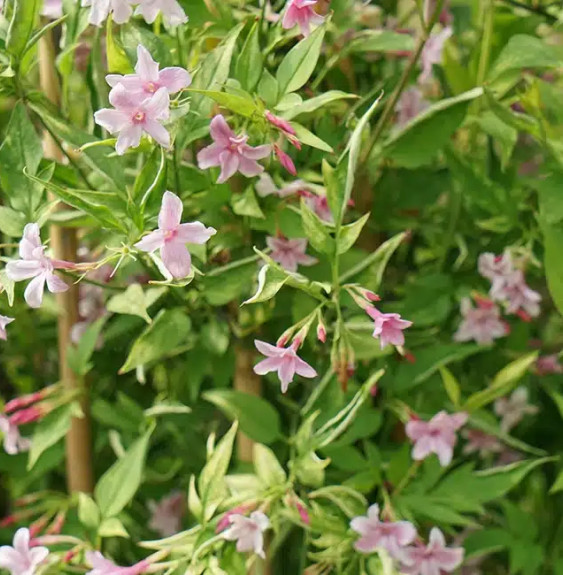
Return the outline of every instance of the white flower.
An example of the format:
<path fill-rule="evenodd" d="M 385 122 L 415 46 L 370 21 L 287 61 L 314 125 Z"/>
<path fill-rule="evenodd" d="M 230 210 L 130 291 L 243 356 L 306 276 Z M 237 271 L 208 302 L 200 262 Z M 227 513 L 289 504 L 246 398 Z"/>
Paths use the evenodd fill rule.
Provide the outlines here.
<path fill-rule="evenodd" d="M 222 537 L 230 541 L 237 541 L 236 549 L 240 552 L 252 551 L 263 558 L 265 558 L 263 533 L 270 525 L 268 517 L 263 513 L 259 511 L 255 511 L 250 514 L 250 518 L 240 514 L 234 514 L 229 517 L 230 527 L 222 533 Z"/>

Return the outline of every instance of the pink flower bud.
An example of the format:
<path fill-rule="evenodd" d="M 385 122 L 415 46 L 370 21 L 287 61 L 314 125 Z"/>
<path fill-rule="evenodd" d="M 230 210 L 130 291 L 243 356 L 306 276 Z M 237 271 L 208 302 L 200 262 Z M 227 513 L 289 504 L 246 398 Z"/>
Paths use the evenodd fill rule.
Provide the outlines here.
<path fill-rule="evenodd" d="M 46 412 L 36 406 L 32 406 L 19 411 L 10 416 L 9 420 L 11 424 L 17 426 L 25 424 L 34 422 L 40 419 Z"/>
<path fill-rule="evenodd" d="M 76 556 L 77 552 L 76 550 L 69 550 L 64 554 L 62 558 L 62 562 L 66 564 L 68 563 Z"/>
<path fill-rule="evenodd" d="M 516 311 L 516 315 L 525 322 L 528 323 L 532 321 L 532 318 L 528 313 L 521 309 L 520 309 Z"/>
<path fill-rule="evenodd" d="M 297 171 L 295 166 L 290 156 L 286 153 L 282 151 L 279 147 L 275 145 L 274 148 L 275 153 L 279 160 L 281 165 L 290 173 L 295 176 L 297 175 Z"/>
<path fill-rule="evenodd" d="M 413 364 L 416 362 L 416 358 L 412 352 L 405 350 L 404 356 L 407 361 L 412 364 Z"/>
<path fill-rule="evenodd" d="M 370 395 L 375 398 L 377 396 L 378 392 L 378 388 L 377 384 L 374 384 L 370 389 Z"/>
<path fill-rule="evenodd" d="M 296 136 L 296 132 L 295 130 L 288 121 L 273 114 L 267 109 L 264 115 L 267 120 L 273 125 L 284 133 L 292 136 Z"/>
<path fill-rule="evenodd" d="M 218 523 L 216 527 L 215 533 L 219 533 L 225 529 L 230 525 L 230 517 L 233 515 L 245 514 L 248 511 L 254 507 L 254 505 L 248 504 L 243 504 L 233 508 L 225 513 L 221 518 Z"/>
<path fill-rule="evenodd" d="M 60 511 L 57 515 L 47 530 L 45 534 L 52 535 L 57 535 L 61 532 L 65 522 L 66 518 L 66 511 Z"/>
<path fill-rule="evenodd" d="M 32 539 L 38 536 L 40 532 L 44 529 L 47 524 L 49 520 L 49 514 L 44 514 L 37 520 L 31 524 L 29 528 L 30 536 Z"/>
<path fill-rule="evenodd" d="M 0 527 L 5 528 L 3 527 L 8 527 L 12 525 L 16 522 L 17 518 L 16 515 L 11 514 L 0 520 Z"/>
<path fill-rule="evenodd" d="M 31 405 L 39 401 L 43 398 L 43 390 L 38 392 L 16 398 L 10 401 L 5 405 L 4 412 L 8 414 L 17 410 L 22 409 Z"/>
<path fill-rule="evenodd" d="M 301 502 L 297 500 L 295 503 L 297 509 L 299 513 L 301 519 L 306 525 L 310 525 L 310 517 L 307 510 L 303 504 Z"/>
<path fill-rule="evenodd" d="M 317 339 L 323 343 L 327 342 L 326 341 L 326 337 L 327 335 L 325 327 L 322 323 L 319 322 L 317 326 Z"/>

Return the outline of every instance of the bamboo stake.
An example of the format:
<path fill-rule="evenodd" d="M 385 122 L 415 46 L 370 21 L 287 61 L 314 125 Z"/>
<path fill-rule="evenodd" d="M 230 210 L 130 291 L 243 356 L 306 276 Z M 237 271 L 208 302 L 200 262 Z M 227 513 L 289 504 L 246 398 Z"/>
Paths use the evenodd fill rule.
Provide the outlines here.
<path fill-rule="evenodd" d="M 66 437 L 66 459 L 67 485 L 69 492 L 79 491 L 92 493 L 94 484 L 92 466 L 91 443 L 91 429 L 89 403 L 86 388 L 82 389 L 83 383 L 80 379 L 70 368 L 67 362 L 67 349 L 71 342 L 71 328 L 79 320 L 78 303 L 78 286 L 73 284 L 67 292 L 56 294 L 59 311 L 58 324 L 59 371 L 60 380 L 69 391 L 82 390 L 80 402 L 84 417 L 72 419 L 70 429 Z M 51 30 L 39 40 L 39 68 L 41 88 L 49 100 L 56 106 L 60 106 L 60 87 L 55 65 L 55 50 Z M 76 261 L 78 239 L 76 229 L 51 224 L 50 231 L 51 246 L 56 260 Z M 44 153 L 45 157 L 61 163 L 64 157 L 51 135 L 46 130 L 43 135 Z"/>

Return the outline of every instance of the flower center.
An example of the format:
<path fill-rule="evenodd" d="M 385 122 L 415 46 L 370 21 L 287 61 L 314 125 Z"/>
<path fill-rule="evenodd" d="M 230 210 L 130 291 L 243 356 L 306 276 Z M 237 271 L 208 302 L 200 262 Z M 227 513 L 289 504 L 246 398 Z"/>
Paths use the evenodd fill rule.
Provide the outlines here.
<path fill-rule="evenodd" d="M 149 82 L 145 84 L 145 91 L 152 93 L 155 93 L 157 90 L 157 85 L 153 82 Z"/>
<path fill-rule="evenodd" d="M 133 121 L 136 123 L 141 123 L 145 121 L 146 115 L 144 112 L 140 111 L 138 111 L 133 117 Z"/>
<path fill-rule="evenodd" d="M 169 241 L 173 239 L 174 238 L 176 234 L 176 230 L 165 230 L 164 233 L 164 239 L 165 241 Z"/>

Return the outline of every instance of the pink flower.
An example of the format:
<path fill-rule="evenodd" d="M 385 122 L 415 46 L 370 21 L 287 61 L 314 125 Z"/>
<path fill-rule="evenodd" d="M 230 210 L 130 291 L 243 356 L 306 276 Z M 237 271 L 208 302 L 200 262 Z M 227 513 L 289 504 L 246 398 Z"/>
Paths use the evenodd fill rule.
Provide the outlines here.
<path fill-rule="evenodd" d="M 6 326 L 11 323 L 16 319 L 14 318 L 9 317 L 1 315 L 0 316 L 0 339 L 5 340 L 7 340 Z"/>
<path fill-rule="evenodd" d="M 183 208 L 182 202 L 179 197 L 167 190 L 163 196 L 158 222 L 158 229 L 148 234 L 135 244 L 136 249 L 150 253 L 160 248 L 160 254 L 165 267 L 174 278 L 183 278 L 189 275 L 191 270 L 191 255 L 186 246 L 187 243 L 202 244 L 206 243 L 210 237 L 216 233 L 215 229 L 211 227 L 206 228 L 201 222 L 186 223 L 180 224 Z"/>
<path fill-rule="evenodd" d="M 210 126 L 210 132 L 214 143 L 202 149 L 197 156 L 199 168 L 204 169 L 216 166 L 221 166 L 221 173 L 216 183 L 223 183 L 238 171 L 248 177 L 256 176 L 265 169 L 255 161 L 266 157 L 271 153 L 271 147 L 267 145 L 252 147 L 247 144 L 248 136 L 244 135 L 238 136 L 231 130 L 223 116 L 219 114 L 212 119 Z"/>
<path fill-rule="evenodd" d="M 215 533 L 219 533 L 225 529 L 230 525 L 230 517 L 234 515 L 239 515 L 244 514 L 248 511 L 253 508 L 253 505 L 246 504 L 242 504 L 231 509 L 222 515 L 221 519 L 218 522 L 216 528 Z"/>
<path fill-rule="evenodd" d="M 90 24 L 100 27 L 111 12 L 114 23 L 121 24 L 126 23 L 130 18 L 132 14 L 132 6 L 133 0 L 82 0 L 82 7 L 91 7 L 89 18 Z"/>
<path fill-rule="evenodd" d="M 240 552 L 247 552 L 251 551 L 263 558 L 265 557 L 263 532 L 270 527 L 270 523 L 268 517 L 263 513 L 259 511 L 253 511 L 248 518 L 239 514 L 234 514 L 229 517 L 230 527 L 222 533 L 222 537 L 229 541 L 237 541 L 236 549 Z"/>
<path fill-rule="evenodd" d="M 506 276 L 500 277 L 494 280 L 489 294 L 494 301 L 506 302 L 506 311 L 509 313 L 518 313 L 522 311 L 529 316 L 534 317 L 540 315 L 540 308 L 539 303 L 542 299 L 540 294 L 532 289 L 526 284 L 523 272 L 520 270 L 516 270 Z"/>
<path fill-rule="evenodd" d="M 334 219 L 332 213 L 330 209 L 326 195 L 320 195 L 309 192 L 302 195 L 305 197 L 305 203 L 311 210 L 315 212 L 318 217 L 322 220 L 328 223 L 334 223 Z"/>
<path fill-rule="evenodd" d="M 41 306 L 45 284 L 50 292 L 57 293 L 68 290 L 68 285 L 54 274 L 54 270 L 60 268 L 68 268 L 70 263 L 49 259 L 44 253 L 45 249 L 41 243 L 39 226 L 35 223 L 25 225 L 19 249 L 20 260 L 8 262 L 6 269 L 8 277 L 15 282 L 33 278 L 26 288 L 24 294 L 25 300 L 30 307 L 37 308 Z"/>
<path fill-rule="evenodd" d="M 63 9 L 62 0 L 43 0 L 43 7 L 41 13 L 42 16 L 55 20 L 62 17 L 63 13 Z"/>
<path fill-rule="evenodd" d="M 169 94 L 166 88 L 161 88 L 151 97 L 145 99 L 141 102 L 122 85 L 118 85 L 110 91 L 109 99 L 110 103 L 115 109 L 103 109 L 95 112 L 95 122 L 108 130 L 112 134 L 119 134 L 116 144 L 116 150 L 119 155 L 123 155 L 128 148 L 137 147 L 140 143 L 143 132 L 149 134 L 157 143 L 166 148 L 170 147 L 170 135 L 161 123 L 169 118 Z"/>
<path fill-rule="evenodd" d="M 271 195 L 275 195 L 281 198 L 284 198 L 295 194 L 307 188 L 307 184 L 302 180 L 296 180 L 279 188 L 276 185 L 270 175 L 265 172 L 260 174 L 259 179 L 255 186 L 257 194 L 261 197 L 265 197 Z"/>
<path fill-rule="evenodd" d="M 460 307 L 463 319 L 453 337 L 455 341 L 461 342 L 473 340 L 482 345 L 487 344 L 491 344 L 493 340 L 507 335 L 508 331 L 508 327 L 506 323 L 501 320 L 499 308 L 491 302 L 483 300 L 477 300 L 477 307 L 474 308 L 469 298 L 463 298 Z"/>
<path fill-rule="evenodd" d="M 464 454 L 478 453 L 480 457 L 485 457 L 491 454 L 503 452 L 503 444 L 493 435 L 489 434 L 477 429 L 468 429 L 462 431 L 462 436 L 468 440 L 463 449 Z"/>
<path fill-rule="evenodd" d="M 537 406 L 528 404 L 528 390 L 524 387 L 519 387 L 508 397 L 500 398 L 495 401 L 494 408 L 496 414 L 502 418 L 500 426 L 503 431 L 507 433 L 521 421 L 525 415 L 534 415 L 539 411 Z"/>
<path fill-rule="evenodd" d="M 290 272 L 296 272 L 299 264 L 309 266 L 317 263 L 317 259 L 305 254 L 307 246 L 307 240 L 303 238 L 288 239 L 280 237 L 275 237 L 267 236 L 266 241 L 268 246 L 272 251 L 270 255 L 274 261 L 278 262 L 283 268 Z"/>
<path fill-rule="evenodd" d="M 30 547 L 30 534 L 28 528 L 20 528 L 15 533 L 12 546 L 4 546 L 0 547 L 0 567 L 9 571 L 11 575 L 34 575 L 38 567 L 49 555 L 49 550 L 45 547 Z"/>
<path fill-rule="evenodd" d="M 323 24 L 324 18 L 315 12 L 314 7 L 318 2 L 318 0 L 288 0 L 282 22 L 282 27 L 289 30 L 298 24 L 302 35 L 307 36 L 310 34 L 310 24 L 317 25 Z"/>
<path fill-rule="evenodd" d="M 86 551 L 86 558 L 87 560 L 93 568 L 92 570 L 88 571 L 86 575 L 138 575 L 145 572 L 149 566 L 149 563 L 145 560 L 141 561 L 134 565 L 129 567 L 121 567 L 106 558 L 98 551 Z"/>
<path fill-rule="evenodd" d="M 410 575 L 440 575 L 444 572 L 453 572 L 463 562 L 464 548 L 450 548 L 446 547 L 445 539 L 442 533 L 438 528 L 434 527 L 430 533 L 429 543 L 427 546 L 419 545 L 407 548 L 402 552 L 401 561 L 402 563 L 401 572 Z"/>
<path fill-rule="evenodd" d="M 162 12 L 164 23 L 168 26 L 177 26 L 187 22 L 188 18 L 177 0 L 135 0 L 139 5 L 136 10 L 135 15 L 142 15 L 146 22 L 151 24 L 155 21 L 159 11 Z"/>
<path fill-rule="evenodd" d="M 281 165 L 291 174 L 295 176 L 297 173 L 295 165 L 293 161 L 289 155 L 282 150 L 276 145 L 274 145 L 274 151 Z"/>
<path fill-rule="evenodd" d="M 273 346 L 265 342 L 259 340 L 255 340 L 255 346 L 266 358 L 254 366 L 254 372 L 259 375 L 263 375 L 276 370 L 281 383 L 281 389 L 282 393 L 286 392 L 296 373 L 302 377 L 311 378 L 315 377 L 317 373 L 310 365 L 297 356 L 296 350 L 293 345 L 287 348 Z"/>
<path fill-rule="evenodd" d="M 432 75 L 432 69 L 434 64 L 440 64 L 442 60 L 442 53 L 445 43 L 453 33 L 453 29 L 450 27 L 444 27 L 439 33 L 431 35 L 424 47 L 421 56 L 422 71 L 418 78 L 418 83 L 424 83 L 429 80 Z"/>
<path fill-rule="evenodd" d="M 492 281 L 505 277 L 514 271 L 513 264 L 510 252 L 506 251 L 503 254 L 498 256 L 489 252 L 482 253 L 478 259 L 478 268 L 480 275 Z"/>
<path fill-rule="evenodd" d="M 536 368 L 538 375 L 557 374 L 563 373 L 563 364 L 560 363 L 558 354 L 554 354 L 550 355 L 539 357 L 536 363 Z"/>
<path fill-rule="evenodd" d="M 181 523 L 184 510 L 184 496 L 182 492 L 178 491 L 174 491 L 167 496 L 163 498 L 158 502 L 151 500 L 148 503 L 148 507 L 151 513 L 151 517 L 148 526 L 162 537 L 168 537 L 178 533 L 181 529 Z"/>
<path fill-rule="evenodd" d="M 109 85 L 114 87 L 120 84 L 124 86 L 128 93 L 137 95 L 139 102 L 154 95 L 161 88 L 166 88 L 169 94 L 173 94 L 188 87 L 191 83 L 191 76 L 186 70 L 180 67 L 169 67 L 159 71 L 159 63 L 154 60 L 148 50 L 140 44 L 137 48 L 137 55 L 138 59 L 135 69 L 135 74 L 122 75 L 116 74 L 111 74 L 106 76 L 106 80 Z"/>
<path fill-rule="evenodd" d="M 30 450 L 31 442 L 29 439 L 21 437 L 18 426 L 12 423 L 8 418 L 3 415 L 0 415 L 0 431 L 4 434 L 3 442 L 3 446 L 6 453 L 10 455 L 13 455 Z"/>
<path fill-rule="evenodd" d="M 379 549 L 384 549 L 388 551 L 392 557 L 398 558 L 400 555 L 400 548 L 412 543 L 416 537 L 417 533 L 413 524 L 407 521 L 389 522 L 384 522 L 379 519 L 379 506 L 375 504 L 368 508 L 367 516 L 362 516 L 353 518 L 350 523 L 351 528 L 361 536 L 354 544 L 355 549 L 363 553 L 370 553 Z"/>
<path fill-rule="evenodd" d="M 397 127 L 402 128 L 421 113 L 428 108 L 429 104 L 425 101 L 419 88 L 412 86 L 403 92 L 396 106 L 397 118 L 396 123 Z"/>
<path fill-rule="evenodd" d="M 368 315 L 375 320 L 373 338 L 380 338 L 380 344 L 381 350 L 389 344 L 397 346 L 404 345 L 405 340 L 403 331 L 412 325 L 411 321 L 401 319 L 401 315 L 394 313 L 383 313 L 372 306 L 368 306 L 365 310 Z"/>
<path fill-rule="evenodd" d="M 424 459 L 434 452 L 437 455 L 441 465 L 445 467 L 451 462 L 453 455 L 453 450 L 457 440 L 456 431 L 465 424 L 468 418 L 468 414 L 461 412 L 449 416 L 445 411 L 440 411 L 428 422 L 417 419 L 411 419 L 407 424 L 405 429 L 407 435 L 414 443 L 412 454 L 413 459 L 418 461 Z"/>

